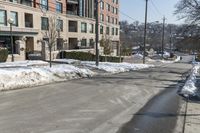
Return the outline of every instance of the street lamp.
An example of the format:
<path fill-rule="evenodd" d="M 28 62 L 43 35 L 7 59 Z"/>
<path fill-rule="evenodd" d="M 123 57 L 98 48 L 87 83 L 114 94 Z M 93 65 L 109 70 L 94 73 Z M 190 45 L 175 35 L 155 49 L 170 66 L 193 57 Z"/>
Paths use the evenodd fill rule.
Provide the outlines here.
<path fill-rule="evenodd" d="M 9 17 L 8 22 L 10 25 L 10 34 L 11 44 L 11 48 L 12 60 L 11 58 L 12 62 L 14 62 L 14 55 L 12 54 L 14 54 L 13 41 L 12 28 L 12 24 L 13 26 L 14 21 L 11 17 L 10 19 Z"/>

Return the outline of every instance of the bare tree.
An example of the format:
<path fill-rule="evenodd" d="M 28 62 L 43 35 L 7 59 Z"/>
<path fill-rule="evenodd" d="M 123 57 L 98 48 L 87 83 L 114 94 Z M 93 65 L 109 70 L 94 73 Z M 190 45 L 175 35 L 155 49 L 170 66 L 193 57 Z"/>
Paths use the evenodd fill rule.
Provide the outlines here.
<path fill-rule="evenodd" d="M 179 20 L 180 19 L 185 19 L 187 23 L 188 22 L 192 24 L 199 24 L 200 20 L 200 0 L 180 0 L 176 5 L 176 9 L 175 14 L 178 15 Z"/>
<path fill-rule="evenodd" d="M 47 38 L 47 42 L 46 40 L 49 50 L 49 55 L 50 67 L 52 67 L 52 49 L 55 47 L 58 35 L 57 28 L 57 21 L 56 16 L 50 16 L 49 19 L 48 24 L 46 29 L 48 29 L 44 32 L 44 36 Z"/>
<path fill-rule="evenodd" d="M 110 38 L 106 35 L 102 35 L 102 39 L 100 41 L 100 46 L 103 47 L 104 51 L 104 55 L 106 55 L 106 56 L 111 54 L 112 50 L 111 46 L 111 42 Z M 107 58 L 105 57 L 106 62 L 107 60 Z"/>

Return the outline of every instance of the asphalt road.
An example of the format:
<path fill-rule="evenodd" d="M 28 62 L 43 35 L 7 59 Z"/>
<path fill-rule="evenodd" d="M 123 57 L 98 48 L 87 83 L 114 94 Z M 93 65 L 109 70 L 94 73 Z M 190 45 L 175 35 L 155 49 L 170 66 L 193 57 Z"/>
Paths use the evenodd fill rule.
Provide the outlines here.
<path fill-rule="evenodd" d="M 185 103 L 185 100 L 177 94 L 178 89 L 179 89 L 184 85 L 184 81 L 179 81 L 179 83 L 174 85 L 170 85 L 167 89 L 149 101 L 141 110 L 134 114 L 134 117 L 128 123 L 124 124 L 120 130 L 116 133 L 176 133 L 178 132 L 183 133 L 184 131 L 184 118 L 185 112 L 181 112 L 183 107 Z M 183 59 L 179 62 L 180 65 L 180 63 L 184 64 L 191 63 L 193 57 L 191 56 L 186 56 L 182 55 Z M 179 117 L 183 117 L 180 119 L 182 120 L 182 124 L 179 123 L 180 128 L 176 126 L 179 124 L 177 122 Z M 178 128 L 180 129 L 175 129 Z"/>
<path fill-rule="evenodd" d="M 186 63 L 187 61 L 180 63 L 176 63 L 132 72 L 124 73 L 108 76 L 100 76 L 87 79 L 82 79 L 58 83 L 19 90 L 0 93 L 0 132 L 3 133 L 116 133 L 117 131 L 121 133 L 131 133 L 136 131 L 131 127 L 136 127 L 138 132 L 147 131 L 146 133 L 162 133 L 157 128 L 161 129 L 166 127 L 171 129 L 169 133 L 175 128 L 177 117 L 175 112 L 179 111 L 179 99 L 176 95 L 176 86 L 179 80 L 181 80 L 181 74 L 187 72 L 191 67 L 191 65 Z M 160 92 L 163 92 L 151 100 L 150 99 Z M 186 61 L 191 59 L 187 56 Z M 158 131 L 160 132 L 148 132 L 150 131 Z M 155 120 L 159 118 L 159 122 Z M 147 125 L 151 122 L 151 126 Z M 147 124 L 142 123 L 146 121 Z"/>

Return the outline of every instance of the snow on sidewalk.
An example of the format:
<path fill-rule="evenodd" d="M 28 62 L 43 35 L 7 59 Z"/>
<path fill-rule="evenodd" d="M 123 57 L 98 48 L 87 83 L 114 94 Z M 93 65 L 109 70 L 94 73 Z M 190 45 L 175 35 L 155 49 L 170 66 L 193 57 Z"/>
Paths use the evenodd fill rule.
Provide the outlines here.
<path fill-rule="evenodd" d="M 123 63 L 118 63 L 104 62 L 100 62 L 98 68 L 95 64 L 95 62 L 87 61 L 82 61 L 81 63 L 82 65 L 90 67 L 95 68 L 106 71 L 106 72 L 113 73 L 117 73 L 131 71 L 136 70 L 143 69 L 151 67 L 153 67 L 153 65 L 143 64 L 139 64 Z"/>
<path fill-rule="evenodd" d="M 186 97 L 190 96 L 194 96 L 197 90 L 197 87 L 195 85 L 196 81 L 196 77 L 199 72 L 200 66 L 200 65 L 194 65 L 191 71 L 190 77 L 189 77 L 181 91 L 180 94 L 182 94 Z"/>
<path fill-rule="evenodd" d="M 10 62 L 0 63 L 0 68 L 11 67 L 20 67 L 35 66 L 47 66 L 48 64 L 48 62 L 42 61 L 41 60 L 35 61 L 31 61 L 27 60 L 25 61 L 20 61 Z"/>
<path fill-rule="evenodd" d="M 82 69 L 75 67 L 71 65 L 65 65 L 53 65 L 51 69 L 49 66 L 37 67 L 32 67 L 12 68 L 1 68 L 0 71 L 0 90 L 8 90 L 20 88 L 29 87 L 33 86 L 42 85 L 54 82 L 64 81 L 67 80 L 80 78 L 85 77 L 94 76 L 92 75 L 96 74 L 88 69 Z"/>

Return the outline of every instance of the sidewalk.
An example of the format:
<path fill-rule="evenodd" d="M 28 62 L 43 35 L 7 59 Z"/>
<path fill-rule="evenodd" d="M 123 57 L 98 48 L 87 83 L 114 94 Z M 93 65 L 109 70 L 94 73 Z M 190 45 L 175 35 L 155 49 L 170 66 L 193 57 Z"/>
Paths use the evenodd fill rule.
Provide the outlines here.
<path fill-rule="evenodd" d="M 185 132 L 183 133 L 199 133 L 200 131 L 200 103 L 198 103 L 188 102 L 187 114 L 186 119 L 185 128 Z"/>

